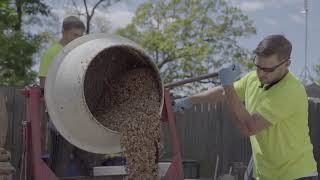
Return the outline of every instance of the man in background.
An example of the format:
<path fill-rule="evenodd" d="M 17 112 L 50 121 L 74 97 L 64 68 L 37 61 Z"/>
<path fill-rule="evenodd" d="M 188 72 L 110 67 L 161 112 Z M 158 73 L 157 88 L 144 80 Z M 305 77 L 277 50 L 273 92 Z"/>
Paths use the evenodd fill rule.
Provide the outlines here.
<path fill-rule="evenodd" d="M 62 48 L 75 39 L 82 36 L 85 30 L 85 26 L 83 22 L 78 18 L 74 16 L 70 16 L 63 19 L 62 30 L 62 35 L 61 39 L 57 42 L 53 43 L 52 46 L 47 49 L 44 53 L 41 59 L 40 66 L 39 74 L 38 75 L 40 79 L 40 87 L 43 94 L 47 74 L 49 69 L 53 62 L 55 58 L 59 53 Z M 73 145 L 66 141 L 57 131 L 49 118 L 48 125 L 50 133 L 51 139 L 50 155 L 51 159 L 51 167 L 57 176 L 60 177 L 69 176 L 73 174 L 67 173 L 69 171 L 68 168 L 69 163 L 72 158 L 74 149 L 75 149 Z"/>
<path fill-rule="evenodd" d="M 58 41 L 60 42 L 55 42 L 51 47 L 46 50 L 40 62 L 39 79 L 40 77 L 40 88 L 44 88 L 46 76 L 51 65 L 56 56 L 60 51 L 63 47 L 73 40 L 77 38 L 82 36 L 85 30 L 85 27 L 82 21 L 78 18 L 74 16 L 69 16 L 63 20 L 62 31 L 62 38 Z"/>

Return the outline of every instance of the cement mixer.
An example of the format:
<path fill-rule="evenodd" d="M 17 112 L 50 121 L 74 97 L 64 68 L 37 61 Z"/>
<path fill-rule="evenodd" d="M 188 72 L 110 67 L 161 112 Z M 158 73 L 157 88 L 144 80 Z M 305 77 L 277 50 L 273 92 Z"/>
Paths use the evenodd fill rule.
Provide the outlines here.
<path fill-rule="evenodd" d="M 49 70 L 45 86 L 45 98 L 49 113 L 53 123 L 61 135 L 74 145 L 89 152 L 105 154 L 110 153 L 121 152 L 119 133 L 107 128 L 99 123 L 92 112 L 94 108 L 94 103 L 98 101 L 100 95 L 104 89 L 104 83 L 112 78 L 120 76 L 126 72 L 136 68 L 143 67 L 151 69 L 158 85 L 156 90 L 161 98 L 161 102 L 158 108 L 159 114 L 161 114 L 163 103 L 163 85 L 158 70 L 152 61 L 137 44 L 122 37 L 102 34 L 97 34 L 93 35 L 88 35 L 75 40 L 65 47 L 61 53 L 56 58 L 52 66 Z M 98 79 L 96 85 L 88 88 L 88 83 L 94 79 Z M 97 76 L 98 72 L 103 72 Z"/>
<path fill-rule="evenodd" d="M 48 73 L 45 86 L 45 100 L 49 114 L 53 124 L 61 135 L 72 144 L 83 150 L 94 153 L 104 154 L 120 152 L 122 151 L 120 144 L 120 133 L 105 126 L 98 121 L 95 114 L 96 102 L 102 98 L 99 95 L 103 92 L 108 94 L 109 90 L 104 88 L 106 83 L 117 83 L 111 79 L 117 77 L 121 77 L 124 73 L 140 68 L 146 68 L 150 70 L 155 85 L 152 89 L 160 99 L 157 108 L 158 115 L 169 125 L 174 151 L 174 155 L 171 165 L 166 170 L 166 179 L 183 179 L 180 148 L 176 132 L 175 122 L 171 107 L 172 102 L 169 91 L 164 89 L 157 67 L 138 45 L 129 40 L 119 36 L 102 34 L 94 34 L 84 36 L 73 41 L 65 47 L 58 55 L 52 65 Z M 25 130 L 26 135 L 30 131 L 30 139 L 31 143 L 27 141 L 27 153 L 30 160 L 26 159 L 26 164 L 31 163 L 32 176 L 36 180 L 51 179 L 53 180 L 58 179 L 41 159 L 40 121 L 39 116 L 40 101 L 41 99 L 39 87 L 32 87 L 25 89 L 24 94 L 28 97 L 27 106 L 27 116 L 26 129 L 30 123 L 30 129 Z M 88 85 L 94 80 L 95 85 Z"/>

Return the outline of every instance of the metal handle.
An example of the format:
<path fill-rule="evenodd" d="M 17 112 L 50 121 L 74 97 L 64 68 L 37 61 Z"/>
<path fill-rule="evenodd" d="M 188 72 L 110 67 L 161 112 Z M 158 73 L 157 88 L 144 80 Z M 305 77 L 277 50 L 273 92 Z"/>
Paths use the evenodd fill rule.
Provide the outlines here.
<path fill-rule="evenodd" d="M 216 72 L 212 73 L 207 74 L 192 78 L 185 79 L 183 80 L 170 83 L 164 85 L 166 86 L 163 87 L 168 88 L 172 88 L 174 87 L 183 85 L 189 83 L 199 81 L 204 79 L 213 78 L 218 76 L 218 73 Z"/>

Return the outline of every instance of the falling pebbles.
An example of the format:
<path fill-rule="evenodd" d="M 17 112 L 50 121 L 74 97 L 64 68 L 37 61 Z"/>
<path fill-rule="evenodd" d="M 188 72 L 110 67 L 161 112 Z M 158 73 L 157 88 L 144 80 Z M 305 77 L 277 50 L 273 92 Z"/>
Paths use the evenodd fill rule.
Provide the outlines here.
<path fill-rule="evenodd" d="M 142 67 L 128 68 L 126 66 L 133 67 L 137 65 L 128 64 L 128 60 L 119 60 L 119 56 L 117 60 L 109 60 L 108 64 L 102 61 L 102 58 L 98 59 L 95 64 L 88 69 L 89 78 L 86 79 L 85 86 L 85 94 L 91 93 L 85 98 L 91 111 L 98 121 L 107 128 L 120 133 L 121 137 L 120 141 L 123 152 L 127 159 L 127 168 L 128 178 L 134 180 L 152 180 L 157 179 L 158 174 L 157 155 L 157 151 L 159 147 L 160 135 L 160 116 L 159 111 L 161 103 L 158 81 L 154 75 L 154 71 L 146 66 Z M 99 56 L 111 57 L 106 53 Z M 112 76 L 105 73 L 118 74 Z M 112 73 L 112 71 L 117 71 L 122 73 Z M 115 55 L 118 52 L 115 52 L 111 55 Z M 118 54 L 125 54 L 120 52 Z"/>

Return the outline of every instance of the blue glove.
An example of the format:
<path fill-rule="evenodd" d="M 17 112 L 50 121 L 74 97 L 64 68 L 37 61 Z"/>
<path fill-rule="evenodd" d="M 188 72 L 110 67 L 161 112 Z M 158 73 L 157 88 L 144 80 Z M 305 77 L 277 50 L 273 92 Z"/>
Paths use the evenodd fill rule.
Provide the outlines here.
<path fill-rule="evenodd" d="M 174 105 L 173 110 L 175 112 L 182 112 L 186 109 L 188 109 L 192 107 L 192 105 L 190 101 L 189 101 L 187 97 L 179 99 L 178 99 L 174 101 Z"/>
<path fill-rule="evenodd" d="M 240 66 L 236 64 L 228 64 L 230 65 L 225 65 L 219 70 L 218 75 L 223 86 L 224 85 L 232 85 L 233 83 L 237 78 L 240 74 L 241 73 L 240 68 Z"/>

